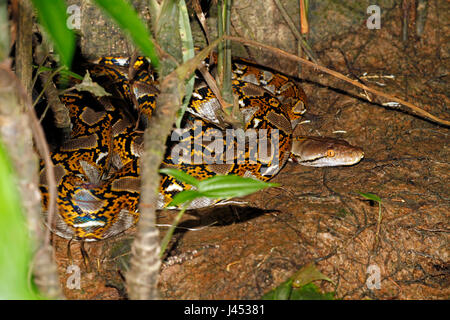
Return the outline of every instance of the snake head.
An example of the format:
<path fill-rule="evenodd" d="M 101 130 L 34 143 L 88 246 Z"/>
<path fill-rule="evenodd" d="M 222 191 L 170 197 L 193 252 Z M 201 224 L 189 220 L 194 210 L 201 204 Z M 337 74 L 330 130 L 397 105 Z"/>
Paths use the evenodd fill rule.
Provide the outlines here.
<path fill-rule="evenodd" d="M 293 140 L 291 152 L 291 156 L 294 161 L 305 166 L 323 167 L 332 166 L 342 166 L 353 165 L 359 162 L 365 154 L 361 148 L 353 146 L 344 140 L 325 137 L 298 137 Z"/>

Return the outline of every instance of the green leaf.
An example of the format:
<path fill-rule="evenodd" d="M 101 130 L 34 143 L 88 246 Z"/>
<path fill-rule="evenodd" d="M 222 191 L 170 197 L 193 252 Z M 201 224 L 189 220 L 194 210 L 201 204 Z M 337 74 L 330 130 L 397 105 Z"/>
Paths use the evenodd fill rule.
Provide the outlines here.
<path fill-rule="evenodd" d="M 333 300 L 334 298 L 334 293 L 332 292 L 322 293 L 317 286 L 312 283 L 305 285 L 300 288 L 294 288 L 291 293 L 290 300 Z"/>
<path fill-rule="evenodd" d="M 260 298 L 263 300 L 334 300 L 334 292 L 321 293 L 317 286 L 312 283 L 303 286 L 299 288 L 292 288 L 292 279 L 289 279 L 267 293 Z"/>
<path fill-rule="evenodd" d="M 374 194 L 370 193 L 363 193 L 358 191 L 357 193 L 358 193 L 365 198 L 369 200 L 375 201 L 377 202 L 381 202 L 381 198 Z"/>
<path fill-rule="evenodd" d="M 265 182 L 251 178 L 247 178 L 235 175 L 218 175 L 199 182 L 198 189 L 203 195 L 209 198 L 219 198 L 223 199 L 244 196 L 269 187 L 278 186 L 277 184 Z"/>
<path fill-rule="evenodd" d="M 271 290 L 267 293 L 263 295 L 261 299 L 264 300 L 289 300 L 292 290 L 292 279 L 288 279 L 288 280 L 284 282 L 275 288 Z"/>
<path fill-rule="evenodd" d="M 195 190 L 185 190 L 176 194 L 172 200 L 167 206 L 170 207 L 174 207 L 194 200 L 195 199 L 203 196 L 201 193 Z"/>
<path fill-rule="evenodd" d="M 314 263 L 309 263 L 309 264 L 303 267 L 298 271 L 296 273 L 292 278 L 293 279 L 292 286 L 295 288 L 299 288 L 316 280 L 325 280 L 330 282 L 333 283 L 333 281 L 320 272 L 316 267 Z"/>
<path fill-rule="evenodd" d="M 0 140 L 0 300 L 13 299 L 36 299 L 37 295 L 31 290 L 28 280 L 29 268 L 31 261 L 31 247 L 26 220 L 22 212 L 21 204 L 16 182 L 9 158 Z"/>
<path fill-rule="evenodd" d="M 287 280 L 264 295 L 263 295 L 262 299 L 267 300 L 330 300 L 334 299 L 334 293 L 321 293 L 315 285 L 310 282 L 317 280 L 325 280 L 333 283 L 332 280 L 327 277 L 317 270 L 314 264 L 310 263 L 299 270 Z"/>
<path fill-rule="evenodd" d="M 158 171 L 161 173 L 171 176 L 180 181 L 196 187 L 200 186 L 199 185 L 199 180 L 198 180 L 185 172 L 181 170 L 170 168 L 163 168 Z"/>
<path fill-rule="evenodd" d="M 197 188 L 197 190 L 186 190 L 177 194 L 168 206 L 177 206 L 188 201 L 194 200 L 195 198 L 204 197 L 215 199 L 223 199 L 244 196 L 263 189 L 269 187 L 277 186 L 277 184 L 264 182 L 259 180 L 233 175 L 219 175 L 200 181 L 183 171 L 171 168 L 162 168 L 159 172 L 163 174 L 169 175 L 180 181 L 193 186 Z"/>
<path fill-rule="evenodd" d="M 127 2 L 123 0 L 95 0 L 98 6 L 100 7 L 111 16 L 114 21 L 125 31 L 130 35 L 134 43 L 142 50 L 143 54 L 150 58 L 152 65 L 157 69 L 159 65 L 159 59 L 154 46 L 149 32 L 147 28 L 131 5 Z"/>
<path fill-rule="evenodd" d="M 65 0 L 32 0 L 33 5 L 37 10 L 39 21 L 51 38 L 56 50 L 60 56 L 62 64 L 70 68 L 75 48 L 75 36 L 72 30 L 67 27 L 67 17 Z"/>

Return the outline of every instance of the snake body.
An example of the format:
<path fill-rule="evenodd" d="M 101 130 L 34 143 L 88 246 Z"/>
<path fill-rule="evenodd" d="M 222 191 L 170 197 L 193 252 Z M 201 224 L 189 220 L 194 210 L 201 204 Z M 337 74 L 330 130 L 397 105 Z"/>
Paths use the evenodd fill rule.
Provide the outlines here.
<path fill-rule="evenodd" d="M 130 76 L 129 59 L 116 57 L 104 57 L 88 67 L 93 79 L 102 84 L 112 97 L 97 98 L 86 92 L 67 93 L 59 97 L 69 110 L 73 127 L 70 139 L 52 152 L 51 156 L 55 171 L 58 188 L 58 215 L 54 232 L 63 237 L 89 241 L 104 239 L 122 232 L 137 222 L 139 215 L 138 209 L 140 182 L 139 164 L 142 153 L 142 133 L 136 130 L 139 124 L 147 125 L 153 113 L 158 92 L 158 82 L 145 58 L 139 57 L 135 60 Z M 233 174 L 263 180 L 269 180 L 278 173 L 290 157 L 304 165 L 322 166 L 354 164 L 362 158 L 362 150 L 343 141 L 327 138 L 293 137 L 292 133 L 306 109 L 306 95 L 294 81 L 283 75 L 260 68 L 243 59 L 234 59 L 232 88 L 243 117 L 243 135 L 238 134 L 231 140 L 215 139 L 227 130 L 220 127 L 218 114 L 221 107 L 213 92 L 202 80 L 198 80 L 184 120 L 184 131 L 177 136 L 175 130 L 167 146 L 168 151 L 161 166 L 180 169 L 199 179 L 203 179 L 220 174 Z M 160 199 L 156 207 L 164 208 L 178 192 L 192 187 L 164 174 L 160 183 Z M 251 156 L 259 144 L 239 149 L 236 141 L 251 130 L 264 133 L 268 152 L 255 160 Z M 44 166 L 41 170 L 41 188 L 44 212 L 48 209 L 48 195 Z M 190 204 L 192 209 L 212 205 L 216 202 L 209 199 L 199 199 Z M 234 153 L 231 162 L 223 162 L 224 151 L 231 147 Z M 203 160 L 199 163 L 191 161 L 197 155 Z M 257 136 L 256 141 L 261 142 L 262 136 Z"/>

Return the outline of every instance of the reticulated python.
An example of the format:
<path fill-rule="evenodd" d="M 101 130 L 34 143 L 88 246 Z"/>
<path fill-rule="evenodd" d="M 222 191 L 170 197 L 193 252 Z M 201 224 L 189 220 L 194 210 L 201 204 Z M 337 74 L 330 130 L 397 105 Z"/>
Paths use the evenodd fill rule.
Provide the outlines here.
<path fill-rule="evenodd" d="M 139 57 L 134 63 L 133 74 L 129 77 L 129 59 L 109 57 L 100 59 L 88 67 L 93 79 L 102 84 L 112 97 L 95 98 L 89 92 L 77 92 L 65 94 L 60 98 L 69 110 L 73 127 L 70 139 L 51 153 L 55 170 L 58 189 L 58 214 L 55 233 L 63 237 L 72 239 L 95 240 L 104 239 L 122 232 L 137 222 L 140 184 L 139 175 L 139 163 L 142 152 L 142 132 L 135 130 L 141 124 L 146 125 L 153 112 L 158 91 L 158 84 L 146 58 Z M 238 102 L 244 125 L 242 132 L 221 140 L 216 138 L 220 136 L 225 137 L 226 129 L 220 126 L 220 104 L 212 92 L 203 81 L 198 80 L 184 120 L 184 131 L 172 134 L 162 166 L 178 168 L 199 179 L 203 179 L 219 174 L 232 174 L 266 180 L 276 175 L 290 158 L 304 165 L 320 166 L 350 165 L 358 162 L 363 156 L 362 150 L 341 140 L 313 137 L 293 137 L 292 133 L 306 109 L 306 97 L 302 89 L 292 80 L 280 74 L 257 67 L 245 60 L 237 59 L 233 63 L 233 73 L 232 88 Z M 160 199 L 156 207 L 163 208 L 169 203 L 175 194 L 191 187 L 168 176 L 163 176 L 160 185 Z M 263 138 L 268 149 L 264 156 L 254 159 L 251 155 L 260 146 L 247 144 L 242 150 L 237 141 L 246 142 L 248 132 L 255 134 L 258 144 Z M 44 212 L 47 208 L 48 198 L 44 167 L 41 171 L 41 188 Z M 190 209 L 213 205 L 215 201 L 208 199 L 198 199 L 191 204 Z M 233 154 L 224 161 L 225 150 L 233 150 Z M 196 157 L 200 157 L 200 163 L 195 162 Z"/>

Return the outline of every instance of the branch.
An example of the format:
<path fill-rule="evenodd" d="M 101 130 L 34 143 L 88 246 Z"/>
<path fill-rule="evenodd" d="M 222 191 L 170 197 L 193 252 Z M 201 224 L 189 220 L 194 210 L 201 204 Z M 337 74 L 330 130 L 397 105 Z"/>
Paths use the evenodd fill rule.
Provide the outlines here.
<path fill-rule="evenodd" d="M 140 160 L 141 176 L 140 218 L 137 228 L 137 234 L 132 246 L 132 257 L 130 261 L 130 270 L 126 275 L 129 299 L 153 299 L 158 297 L 156 286 L 160 265 L 159 254 L 160 250 L 158 230 L 155 225 L 155 212 L 159 197 L 159 185 L 160 177 L 158 172 L 159 166 L 163 159 L 166 147 L 165 142 L 171 132 L 176 116 L 176 112 L 181 104 L 180 95 L 178 91 L 178 81 L 174 71 L 161 82 L 161 91 L 157 99 L 157 107 L 144 134 L 144 141 L 145 151 Z"/>
<path fill-rule="evenodd" d="M 65 105 L 60 102 L 58 90 L 53 82 L 53 76 L 51 71 L 42 71 L 39 75 L 42 83 L 45 87 L 44 92 L 48 104 L 52 110 L 54 115 L 55 127 L 61 129 L 63 134 L 63 142 L 69 138 L 71 130 L 70 124 L 71 124 L 69 112 Z M 40 65 L 45 65 L 45 60 L 47 55 L 44 51 L 44 44 L 41 44 L 35 51 L 35 58 L 36 62 Z"/>

